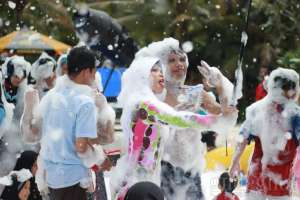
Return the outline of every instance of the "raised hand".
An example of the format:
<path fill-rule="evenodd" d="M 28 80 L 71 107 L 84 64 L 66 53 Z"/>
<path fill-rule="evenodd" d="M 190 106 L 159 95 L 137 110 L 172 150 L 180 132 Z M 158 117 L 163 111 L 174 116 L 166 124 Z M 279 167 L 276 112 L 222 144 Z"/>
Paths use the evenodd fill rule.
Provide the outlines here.
<path fill-rule="evenodd" d="M 220 87 L 222 84 L 222 74 L 218 68 L 214 67 L 212 67 L 205 62 L 206 61 L 201 61 L 201 65 L 197 67 L 199 71 L 203 76 L 205 81 L 206 81 L 207 85 L 211 87 Z"/>
<path fill-rule="evenodd" d="M 38 91 L 35 89 L 31 88 L 27 90 L 24 96 L 24 98 L 25 102 L 24 102 L 26 107 L 30 109 L 31 109 L 36 105 L 39 103 L 39 98 Z"/>

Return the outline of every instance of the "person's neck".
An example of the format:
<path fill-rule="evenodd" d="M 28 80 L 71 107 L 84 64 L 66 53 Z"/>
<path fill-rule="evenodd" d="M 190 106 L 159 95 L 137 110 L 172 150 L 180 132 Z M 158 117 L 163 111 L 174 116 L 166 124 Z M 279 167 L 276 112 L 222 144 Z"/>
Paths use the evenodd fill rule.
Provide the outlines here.
<path fill-rule="evenodd" d="M 167 91 L 165 99 L 165 103 L 166 103 L 171 106 L 174 107 L 179 103 L 177 99 L 177 98 L 179 94 L 180 83 L 175 81 L 167 81 L 165 87 Z"/>
<path fill-rule="evenodd" d="M 173 95 L 176 96 L 178 95 L 180 90 L 179 90 L 182 85 L 183 84 L 178 81 L 171 80 L 173 81 L 166 81 L 165 85 L 165 89 L 166 88 L 168 93 Z"/>
<path fill-rule="evenodd" d="M 84 85 L 85 85 L 89 86 L 90 85 L 85 82 L 87 81 L 85 81 L 79 76 L 68 76 L 71 81 L 77 84 Z"/>

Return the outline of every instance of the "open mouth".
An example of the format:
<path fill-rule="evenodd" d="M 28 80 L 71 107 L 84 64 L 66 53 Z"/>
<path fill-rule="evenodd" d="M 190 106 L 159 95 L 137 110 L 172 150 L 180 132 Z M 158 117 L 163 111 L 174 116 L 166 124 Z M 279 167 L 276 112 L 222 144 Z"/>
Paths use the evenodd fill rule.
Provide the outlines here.
<path fill-rule="evenodd" d="M 164 79 L 161 79 L 159 82 L 160 86 L 164 87 L 165 82 Z"/>

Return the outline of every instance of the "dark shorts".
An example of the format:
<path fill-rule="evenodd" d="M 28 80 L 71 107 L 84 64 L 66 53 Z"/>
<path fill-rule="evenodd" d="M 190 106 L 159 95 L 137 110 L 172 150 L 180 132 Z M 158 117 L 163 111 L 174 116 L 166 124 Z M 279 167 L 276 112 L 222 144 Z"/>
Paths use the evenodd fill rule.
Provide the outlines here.
<path fill-rule="evenodd" d="M 79 183 L 77 184 L 69 187 L 56 189 L 49 188 L 50 192 L 50 200 L 86 200 L 87 198 L 86 190 L 81 187 L 80 187 Z"/>
<path fill-rule="evenodd" d="M 202 191 L 201 184 L 201 178 L 199 173 L 198 173 L 193 176 L 191 172 L 189 171 L 185 171 L 181 168 L 179 167 L 175 167 L 171 164 L 169 162 L 163 161 L 161 163 L 161 187 L 167 200 L 172 200 L 177 198 L 175 197 L 179 195 L 175 193 L 179 191 L 181 192 L 185 192 L 185 200 L 203 200 L 204 198 Z M 184 188 L 185 186 L 187 187 L 185 191 L 179 190 L 177 189 Z"/>
<path fill-rule="evenodd" d="M 88 200 L 107 200 L 107 196 L 106 192 L 105 183 L 103 172 L 96 172 L 96 187 L 94 193 L 89 194 L 88 196 Z"/>

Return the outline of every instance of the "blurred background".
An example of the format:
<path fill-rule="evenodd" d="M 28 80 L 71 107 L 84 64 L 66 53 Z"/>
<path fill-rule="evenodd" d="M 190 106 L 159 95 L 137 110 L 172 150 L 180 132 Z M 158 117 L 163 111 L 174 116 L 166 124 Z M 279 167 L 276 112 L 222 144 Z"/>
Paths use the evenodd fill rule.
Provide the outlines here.
<path fill-rule="evenodd" d="M 173 37 L 179 40 L 188 54 L 190 66 L 186 84 L 200 83 L 201 78 L 196 66 L 203 60 L 207 61 L 210 65 L 219 66 L 220 70 L 230 79 L 233 80 L 239 54 L 241 33 L 245 25 L 245 17 L 247 10 L 248 0 L 8 0 L 0 0 L 0 36 L 2 37 L 15 31 L 25 30 L 36 31 L 58 41 L 70 46 L 76 45 L 79 41 L 76 35 L 72 17 L 78 7 L 85 7 L 106 12 L 127 32 L 139 48 L 155 41 L 161 40 L 166 37 Z M 248 41 L 245 52 L 243 65 L 244 73 L 244 97 L 240 100 L 239 109 L 243 120 L 244 108 L 255 101 L 255 88 L 263 79 L 259 74 L 261 68 L 273 69 L 280 66 L 295 69 L 298 73 L 300 69 L 300 0 L 253 0 L 250 14 L 248 32 Z M 28 52 L 12 50 L 3 51 L 1 56 L 11 53 L 19 53 L 31 57 Z M 58 56 L 61 50 L 46 49 L 54 56 Z"/>

